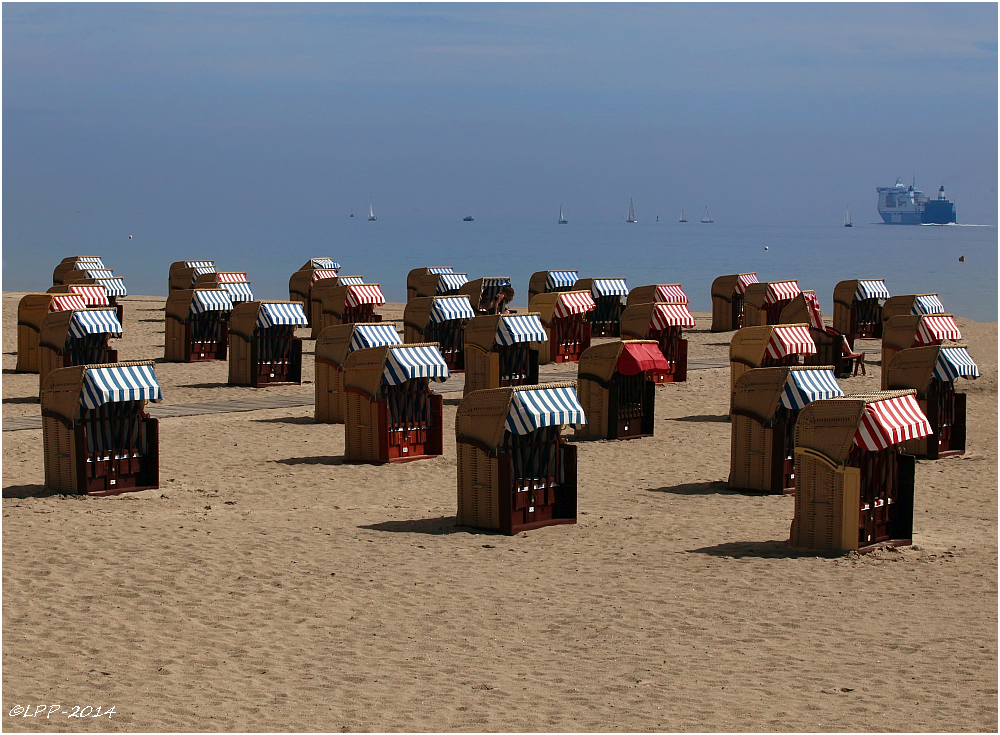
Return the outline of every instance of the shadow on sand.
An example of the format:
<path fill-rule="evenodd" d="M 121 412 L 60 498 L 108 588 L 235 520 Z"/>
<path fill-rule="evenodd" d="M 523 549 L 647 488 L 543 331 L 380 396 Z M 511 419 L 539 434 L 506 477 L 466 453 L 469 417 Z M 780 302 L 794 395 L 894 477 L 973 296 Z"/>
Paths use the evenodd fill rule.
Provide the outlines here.
<path fill-rule="evenodd" d="M 364 529 L 395 533 L 419 533 L 433 535 L 447 535 L 461 533 L 472 535 L 500 535 L 494 532 L 456 525 L 456 516 L 441 516 L 443 517 L 398 521 L 389 521 L 358 527 Z"/>

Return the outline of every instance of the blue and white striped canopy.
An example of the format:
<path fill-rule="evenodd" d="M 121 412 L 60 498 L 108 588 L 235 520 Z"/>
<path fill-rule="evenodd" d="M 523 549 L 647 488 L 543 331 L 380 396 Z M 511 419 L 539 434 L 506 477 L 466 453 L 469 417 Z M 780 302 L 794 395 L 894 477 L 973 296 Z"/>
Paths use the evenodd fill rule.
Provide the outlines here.
<path fill-rule="evenodd" d="M 512 280 L 506 277 L 484 277 L 482 280 L 482 285 L 483 289 L 492 288 L 501 288 L 511 286 Z"/>
<path fill-rule="evenodd" d="M 224 290 L 194 290 L 190 307 L 190 314 L 198 314 L 210 311 L 230 311 L 234 308 L 228 292 Z"/>
<path fill-rule="evenodd" d="M 107 268 L 103 263 L 101 258 L 96 256 L 85 256 L 78 259 L 74 264 L 74 270 L 100 269 L 105 269 Z"/>
<path fill-rule="evenodd" d="M 468 297 L 457 297 L 435 298 L 429 313 L 429 323 L 437 323 L 462 319 L 469 319 L 474 318 L 475 314 Z"/>
<path fill-rule="evenodd" d="M 359 349 L 402 344 L 395 326 L 391 324 L 381 324 L 377 325 L 358 325 L 354 327 L 349 348 L 349 352 Z"/>
<path fill-rule="evenodd" d="M 566 287 L 572 287 L 578 281 L 578 271 L 550 271 L 547 277 L 545 285 L 546 289 L 552 289 Z"/>
<path fill-rule="evenodd" d="M 87 275 L 87 278 L 100 279 L 107 279 L 114 278 L 114 274 L 112 270 L 108 269 L 98 269 L 92 268 L 88 263 L 88 267 L 84 269 Z"/>
<path fill-rule="evenodd" d="M 548 337 L 538 314 L 529 314 L 527 315 L 503 315 L 496 331 L 495 342 L 503 346 L 510 346 L 514 344 L 536 341 L 548 341 Z"/>
<path fill-rule="evenodd" d="M 329 258 L 313 258 L 311 261 L 311 265 L 313 269 L 326 269 L 339 270 L 342 266 Z"/>
<path fill-rule="evenodd" d="M 453 273 L 454 271 L 453 267 L 449 266 L 442 267 L 429 267 L 427 270 L 429 274 Z"/>
<path fill-rule="evenodd" d="M 73 312 L 69 328 L 69 337 L 80 338 L 90 334 L 109 334 L 122 335 L 123 329 L 115 310 L 105 310 L 81 311 L 77 310 Z"/>
<path fill-rule="evenodd" d="M 945 313 L 944 307 L 937 294 L 931 294 L 916 297 L 913 304 L 912 311 L 913 315 L 926 315 L 941 314 Z"/>
<path fill-rule="evenodd" d="M 543 427 L 567 424 L 587 424 L 585 413 L 573 388 L 560 387 L 547 389 L 515 391 L 506 423 L 506 430 L 514 434 L 524 435 Z"/>
<path fill-rule="evenodd" d="M 802 409 L 812 401 L 843 396 L 844 394 L 831 370 L 790 370 L 780 401 L 787 408 L 795 410 Z"/>
<path fill-rule="evenodd" d="M 162 393 L 151 364 L 138 366 L 123 366 L 86 369 L 81 396 L 81 407 L 88 409 L 96 408 L 107 403 L 142 400 L 155 400 L 162 399 Z"/>
<path fill-rule="evenodd" d="M 209 266 L 194 267 L 194 278 L 207 273 L 216 273 L 217 271 L 216 267 L 213 265 Z"/>
<path fill-rule="evenodd" d="M 236 283 L 221 283 L 220 286 L 229 292 L 229 296 L 233 302 L 240 302 L 253 301 L 254 299 L 249 283 L 241 282 Z"/>
<path fill-rule="evenodd" d="M 127 296 L 127 290 L 121 277 L 114 277 L 113 278 L 101 279 L 96 279 L 98 283 L 104 287 L 109 297 Z"/>
<path fill-rule="evenodd" d="M 339 278 L 338 285 L 363 285 L 364 283 L 363 276 L 343 276 Z"/>
<path fill-rule="evenodd" d="M 625 279 L 593 279 L 592 294 L 595 298 L 601 296 L 627 296 L 629 292 Z"/>
<path fill-rule="evenodd" d="M 279 303 L 271 303 L 263 302 L 260 306 L 256 327 L 261 328 L 269 328 L 274 326 L 283 325 L 306 326 L 308 322 L 304 311 L 301 302 Z"/>
<path fill-rule="evenodd" d="M 441 294 L 450 291 L 456 290 L 469 281 L 467 274 L 445 273 L 439 275 L 437 287 L 437 293 Z"/>
<path fill-rule="evenodd" d="M 436 381 L 444 381 L 450 376 L 450 372 L 439 350 L 431 345 L 405 348 L 391 348 L 388 353 L 383 374 L 383 378 L 388 385 L 399 385 L 411 379 L 418 378 L 429 378 Z"/>
<path fill-rule="evenodd" d="M 860 301 L 874 298 L 883 299 L 887 299 L 891 297 L 883 279 L 877 280 L 859 280 L 854 299 Z"/>
<path fill-rule="evenodd" d="M 215 266 L 214 261 L 208 260 L 203 260 L 199 261 L 185 261 L 185 268 L 197 268 L 210 267 L 214 270 L 208 272 L 215 272 Z"/>
<path fill-rule="evenodd" d="M 941 348 L 933 373 L 934 378 L 941 381 L 952 381 L 959 377 L 974 378 L 981 377 L 978 367 L 969 354 L 966 348 L 960 347 Z"/>

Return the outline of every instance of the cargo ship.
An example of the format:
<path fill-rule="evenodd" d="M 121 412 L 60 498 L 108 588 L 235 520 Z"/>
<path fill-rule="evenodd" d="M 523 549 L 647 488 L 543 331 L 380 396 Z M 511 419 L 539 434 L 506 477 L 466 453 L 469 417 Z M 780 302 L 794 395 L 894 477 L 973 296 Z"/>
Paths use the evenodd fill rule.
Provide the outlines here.
<path fill-rule="evenodd" d="M 898 178 L 895 185 L 890 187 L 877 187 L 878 199 L 878 211 L 885 224 L 942 224 L 957 223 L 954 203 L 946 199 L 944 185 L 940 187 L 937 199 L 933 200 L 924 196 L 922 191 L 916 190 L 914 184 L 906 188 Z"/>

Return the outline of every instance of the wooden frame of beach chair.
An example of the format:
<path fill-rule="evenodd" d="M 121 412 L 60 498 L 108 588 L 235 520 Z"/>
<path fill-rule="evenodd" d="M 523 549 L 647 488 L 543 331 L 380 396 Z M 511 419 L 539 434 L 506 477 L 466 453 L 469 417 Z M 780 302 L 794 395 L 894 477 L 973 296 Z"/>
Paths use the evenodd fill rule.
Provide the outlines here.
<path fill-rule="evenodd" d="M 813 352 L 804 352 L 788 353 L 780 357 L 767 353 L 777 330 L 797 330 L 790 335 L 796 339 L 801 334 L 798 330 L 803 329 L 811 336 L 808 324 L 801 324 L 773 325 L 745 327 L 735 332 L 730 344 L 731 390 L 731 409 L 737 382 L 742 375 L 749 370 L 762 367 L 786 367 L 802 364 L 802 357 Z"/>
<path fill-rule="evenodd" d="M 947 370 L 953 380 L 942 380 L 937 376 L 939 360 L 953 350 L 964 353 L 963 358 L 952 363 L 972 362 L 965 345 L 956 344 L 946 347 L 935 345 L 905 349 L 896 352 L 888 366 L 883 369 L 889 389 L 914 389 L 920 406 L 929 421 L 932 433 L 928 436 L 903 442 L 903 451 L 916 457 L 934 460 L 949 456 L 964 454 L 966 450 L 967 428 L 967 394 L 955 390 L 955 377 L 976 377 L 972 375 L 963 375 L 957 370 Z"/>
<path fill-rule="evenodd" d="M 892 296 L 886 300 L 882 307 L 882 315 L 883 329 L 886 322 L 892 317 L 925 314 L 944 313 L 944 308 L 937 293 L 927 293 L 925 294 L 909 294 Z M 940 309 L 937 311 L 929 311 L 922 309 L 921 302 L 926 302 L 932 305 L 934 309 Z"/>
<path fill-rule="evenodd" d="M 102 318 L 103 314 L 114 315 L 113 323 L 120 327 L 115 310 L 109 307 L 88 309 L 84 311 L 75 310 L 50 312 L 43 318 L 39 334 L 39 395 L 47 375 L 53 370 L 64 367 L 118 363 L 118 351 L 110 349 L 108 342 L 112 335 L 121 336 L 120 332 L 114 331 L 87 334 L 81 337 L 73 336 L 71 332 L 71 326 L 75 319 L 80 318 L 98 323 L 105 323 L 109 328 L 113 320 Z"/>
<path fill-rule="evenodd" d="M 681 284 L 651 284 L 630 289 L 625 303 L 626 307 L 634 304 L 656 302 L 689 304 L 689 299 Z"/>
<path fill-rule="evenodd" d="M 372 463 L 403 462 L 436 457 L 443 453 L 443 396 L 430 390 L 428 377 L 415 377 L 392 386 L 384 377 L 391 350 L 419 352 L 429 348 L 437 352 L 437 343 L 421 343 L 358 349 L 348 355 L 344 364 L 344 390 L 346 394 L 345 437 L 345 461 L 351 463 Z"/>
<path fill-rule="evenodd" d="M 435 267 L 423 267 L 410 270 L 407 276 L 407 302 L 418 296 L 417 289 L 417 283 L 418 279 L 429 274 L 453 273 L 455 269 L 451 266 L 437 266 Z"/>
<path fill-rule="evenodd" d="M 829 375 L 833 367 L 784 366 L 752 369 L 742 374 L 736 383 L 731 412 L 731 458 L 729 484 L 731 488 L 753 492 L 777 494 L 793 494 L 795 487 L 794 454 L 794 427 L 801 406 L 793 409 L 783 404 L 782 397 L 793 373 L 806 373 L 815 383 L 828 388 L 837 381 Z M 824 398 L 842 394 L 837 385 L 837 390 L 824 393 Z"/>
<path fill-rule="evenodd" d="M 83 297 L 77 294 L 40 293 L 38 294 L 25 294 L 18 303 L 17 322 L 17 356 L 15 373 L 38 373 L 40 369 L 40 341 L 42 321 L 50 311 L 86 310 L 86 303 Z"/>
<path fill-rule="evenodd" d="M 533 273 L 529 278 L 528 295 L 529 304 L 536 295 L 547 293 L 554 293 L 581 290 L 575 286 L 578 279 L 578 271 L 572 270 L 561 271 L 547 270 Z M 554 286 L 548 284 L 549 276 L 554 273 L 576 274 L 577 276 L 571 284 L 568 280 Z"/>
<path fill-rule="evenodd" d="M 292 300 L 284 301 L 256 300 L 235 304 L 229 320 L 229 385 L 245 385 L 256 388 L 285 384 L 301 384 L 302 364 L 302 339 L 295 337 L 295 329 L 306 323 L 280 324 L 268 327 L 257 326 L 264 305 L 276 305 L 279 309 L 284 306 L 301 308 L 303 302 Z M 303 310 L 301 320 L 305 321 Z"/>
<path fill-rule="evenodd" d="M 856 339 L 881 339 L 883 326 L 883 298 L 887 299 L 892 297 L 871 296 L 858 300 L 859 287 L 867 283 L 884 285 L 884 279 L 854 279 L 839 282 L 834 288 L 833 297 L 834 303 L 833 328 L 845 335 L 852 350 Z"/>
<path fill-rule="evenodd" d="M 620 340 L 592 346 L 580 356 L 577 386 L 578 397 L 587 417 L 587 423 L 576 427 L 576 437 L 615 440 L 652 436 L 654 432 L 655 406 L 655 386 L 657 382 L 651 374 L 662 372 L 667 366 L 655 340 Z M 632 351 L 636 360 L 656 360 L 660 363 L 653 369 L 626 375 L 618 370 L 623 353 Z M 651 355 L 645 350 L 644 346 L 653 347 Z"/>
<path fill-rule="evenodd" d="M 438 296 L 455 296 L 462 295 L 462 290 L 468 282 L 468 275 L 464 273 L 457 273 L 453 271 L 445 273 L 428 273 L 414 277 L 414 296 L 407 301 L 411 301 L 416 298 L 428 298 Z M 455 281 L 454 287 L 449 287 L 441 280 L 445 276 L 445 281 L 450 280 Z"/>
<path fill-rule="evenodd" d="M 881 355 L 882 377 L 881 386 L 883 390 L 888 389 L 888 374 L 886 368 L 890 365 L 895 354 L 904 349 L 942 344 L 946 341 L 957 341 L 963 339 L 952 314 L 915 314 L 890 317 L 883 325 L 882 350 Z"/>
<path fill-rule="evenodd" d="M 729 331 L 738 329 L 749 325 L 745 323 L 744 316 L 745 289 L 748 284 L 759 282 L 755 273 L 745 273 L 720 276 L 713 281 L 711 288 L 711 293 L 713 309 L 712 332 Z"/>
<path fill-rule="evenodd" d="M 320 279 L 337 277 L 340 269 L 340 264 L 335 262 L 330 257 L 317 257 L 308 259 L 303 266 L 292 274 L 289 280 L 289 300 L 300 302 L 309 322 L 309 326 L 312 326 L 311 292 L 314 285 Z"/>
<path fill-rule="evenodd" d="M 485 277 L 469 281 L 459 288 L 456 294 L 466 296 L 477 315 L 504 313 L 508 304 L 513 300 L 515 293 L 512 287 L 512 280 L 508 277 Z M 504 294 L 498 303 L 494 301 L 500 294 Z"/>
<path fill-rule="evenodd" d="M 164 360 L 175 362 L 195 362 L 227 359 L 229 312 L 213 310 L 192 314 L 195 299 L 201 294 L 212 300 L 223 298 L 229 302 L 228 290 L 220 289 L 188 289 L 170 291 L 165 308 Z"/>
<path fill-rule="evenodd" d="M 585 312 L 573 313 L 566 316 L 555 316 L 560 309 L 560 302 L 568 299 L 567 304 L 572 304 L 585 299 L 593 303 L 589 291 L 556 291 L 536 294 L 529 303 L 528 311 L 538 313 L 548 336 L 548 343 L 539 342 L 533 343 L 533 347 L 539 351 L 539 364 L 571 362 L 578 361 L 579 355 L 591 345 L 591 327 Z"/>
<path fill-rule="evenodd" d="M 537 319 L 542 334 L 546 334 L 538 313 L 529 312 L 524 314 L 481 315 L 469 320 L 465 328 L 464 338 L 465 350 L 465 379 L 464 396 L 476 390 L 537 384 L 539 377 L 538 367 L 540 350 L 532 346 L 541 342 L 525 341 L 503 346 L 498 340 L 500 325 L 506 320 L 512 320 L 514 324 Z"/>
<path fill-rule="evenodd" d="M 452 372 L 465 372 L 465 331 L 467 325 L 475 311 L 466 295 L 454 295 L 450 296 L 416 297 L 407 303 L 404 309 L 403 344 L 436 343 L 447 365 Z M 432 312 L 439 308 L 448 313 L 464 313 L 465 317 L 436 322 L 432 321 Z"/>
<path fill-rule="evenodd" d="M 800 291 L 797 281 L 793 279 L 788 280 L 753 283 L 747 284 L 744 294 L 744 311 L 743 322 L 745 326 L 761 326 L 772 325 L 781 323 L 781 312 Z"/>
<path fill-rule="evenodd" d="M 621 320 L 621 332 L 623 339 L 655 341 L 668 364 L 668 369 L 658 373 L 654 379 L 656 383 L 681 382 L 686 381 L 688 360 L 688 341 L 683 338 L 683 326 L 678 324 L 665 324 L 658 327 L 653 322 L 662 320 L 671 322 L 691 319 L 687 323 L 693 326 L 694 320 L 686 303 L 654 302 L 631 303 L 623 312 Z"/>
<path fill-rule="evenodd" d="M 168 273 L 168 292 L 178 290 L 189 290 L 194 288 L 197 279 L 201 274 L 217 270 L 214 260 L 196 259 L 194 260 L 176 261 L 169 266 Z"/>
<path fill-rule="evenodd" d="M 577 447 L 564 441 L 559 426 L 545 426 L 523 435 L 513 434 L 506 426 L 517 392 L 573 390 L 574 382 L 561 382 L 531 386 L 509 387 L 475 391 L 464 398 L 456 413 L 456 432 L 458 473 L 457 492 L 457 524 L 498 531 L 509 535 L 546 526 L 577 523 Z"/>
<path fill-rule="evenodd" d="M 340 286 L 351 285 L 359 285 L 363 283 L 363 276 L 337 276 L 337 277 L 317 279 L 310 290 L 309 315 L 312 339 L 317 339 L 320 333 L 327 327 L 338 324 L 355 323 L 353 319 L 346 321 L 342 320 L 346 305 L 340 304 L 340 309 L 336 308 L 336 300 L 331 300 L 331 311 L 327 312 L 324 306 L 324 300 L 332 296 L 335 289 Z M 377 317 L 374 321 L 379 321 L 382 317 Z"/>
<path fill-rule="evenodd" d="M 355 334 L 359 328 L 371 328 L 381 333 L 385 330 L 390 330 L 395 337 L 393 344 L 402 344 L 393 324 L 375 322 L 362 324 L 356 323 L 333 325 L 324 329 L 317 338 L 315 349 L 315 405 L 314 418 L 317 423 L 344 423 L 346 414 L 346 394 L 344 390 L 344 363 L 351 352 L 364 347 L 376 346 L 371 339 L 362 339 L 363 334 Z M 389 344 L 388 340 L 379 338 L 377 344 Z"/>
<path fill-rule="evenodd" d="M 103 288 L 107 297 L 108 305 L 116 309 L 119 321 L 124 324 L 123 315 L 123 303 L 119 302 L 119 297 L 127 295 L 127 290 L 121 277 L 113 276 L 106 278 L 96 278 L 88 275 L 89 271 L 73 270 L 65 273 L 63 286 L 85 287 L 98 286 Z M 48 291 L 55 293 L 52 289 Z"/>
<path fill-rule="evenodd" d="M 915 458 L 902 452 L 898 442 L 892 443 L 891 433 L 922 434 L 928 429 L 915 399 L 915 390 L 879 392 L 814 401 L 800 411 L 795 430 L 795 455 L 796 483 L 794 516 L 791 526 L 789 545 L 794 549 L 833 553 L 853 551 L 865 552 L 881 546 L 906 545 L 912 543 Z M 904 429 L 893 425 L 887 417 L 898 407 L 913 420 Z M 863 446 L 872 442 L 872 436 L 878 439 L 871 450 Z M 880 424 L 886 429 L 872 429 L 872 423 Z M 889 401 L 889 407 L 875 405 Z"/>
<path fill-rule="evenodd" d="M 71 256 L 63 259 L 55 268 L 53 274 L 53 286 L 62 285 L 66 283 L 66 274 L 74 270 L 83 269 L 90 267 L 101 270 L 108 270 L 103 263 L 101 256 Z"/>
<path fill-rule="evenodd" d="M 321 322 L 328 326 L 355 323 L 370 323 L 382 321 L 382 316 L 375 313 L 375 308 L 385 303 L 385 298 L 378 283 L 347 284 L 341 283 L 326 290 L 322 301 Z"/>
<path fill-rule="evenodd" d="M 158 488 L 159 463 L 158 422 L 144 411 L 146 400 L 120 400 L 122 396 L 101 389 L 102 382 L 97 376 L 124 371 L 130 376 L 129 385 L 141 385 L 141 394 L 150 397 L 159 395 L 152 362 L 125 362 L 111 364 L 74 366 L 51 370 L 43 384 L 41 399 L 45 486 L 61 492 L 94 495 L 107 495 Z M 85 401 L 103 400 L 110 396 L 111 400 L 92 408 L 86 406 Z"/>
<path fill-rule="evenodd" d="M 626 278 L 589 278 L 579 279 L 572 290 L 589 291 L 596 307 L 586 315 L 591 324 L 591 337 L 620 337 L 622 312 L 625 308 L 622 297 L 631 298 L 631 293 L 626 286 Z M 603 290 L 607 290 L 604 284 L 612 284 L 611 290 L 620 290 L 624 288 L 626 294 L 616 293 L 599 293 Z"/>

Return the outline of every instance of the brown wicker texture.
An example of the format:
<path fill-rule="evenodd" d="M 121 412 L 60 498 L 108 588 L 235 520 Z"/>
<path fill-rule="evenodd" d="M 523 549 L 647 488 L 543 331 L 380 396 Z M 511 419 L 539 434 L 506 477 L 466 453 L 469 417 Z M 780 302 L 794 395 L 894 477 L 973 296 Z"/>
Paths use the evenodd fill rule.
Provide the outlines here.
<path fill-rule="evenodd" d="M 56 416 L 58 420 L 71 425 L 77 418 L 81 407 L 81 397 L 86 370 L 138 366 L 154 366 L 154 361 L 130 361 L 107 364 L 75 366 L 56 369 L 50 372 L 42 386 L 41 407 L 43 414 Z"/>
<path fill-rule="evenodd" d="M 635 304 L 649 303 L 657 301 L 656 294 L 661 285 L 676 286 L 681 287 L 681 284 L 651 284 L 630 289 L 626 301 L 626 307 Z"/>
<path fill-rule="evenodd" d="M 191 305 L 196 289 L 177 289 L 169 292 L 165 308 L 164 359 L 168 361 L 184 361 L 188 359 L 187 348 L 187 341 L 188 337 L 186 325 L 190 318 Z M 225 289 L 197 289 L 205 291 L 220 291 L 229 295 Z"/>
<path fill-rule="evenodd" d="M 623 309 L 621 320 L 621 333 L 623 338 L 642 339 L 648 336 L 651 329 L 651 321 L 657 304 L 651 300 L 645 302 L 631 303 Z"/>
<path fill-rule="evenodd" d="M 811 311 L 804 295 L 806 293 L 813 293 L 815 296 L 815 291 L 801 291 L 797 296 L 790 300 L 790 302 L 782 309 L 778 323 L 783 325 L 804 323 L 811 324 Z"/>
<path fill-rule="evenodd" d="M 851 330 L 851 311 L 858 285 L 859 279 L 840 281 L 835 287 L 833 293 L 834 307 L 832 327 L 842 334 L 849 334 Z"/>
<path fill-rule="evenodd" d="M 464 396 L 474 391 L 500 387 L 500 365 L 499 354 L 495 351 L 496 343 L 496 334 L 503 315 L 480 315 L 469 320 L 466 325 L 464 336 L 464 357 L 465 377 Z M 532 311 L 524 315 L 536 314 Z"/>
<path fill-rule="evenodd" d="M 168 284 L 170 291 L 179 290 L 185 290 L 194 288 L 194 284 L 197 277 L 196 269 L 192 267 L 185 267 L 175 268 L 171 266 L 168 279 Z"/>
<path fill-rule="evenodd" d="M 466 326 L 464 343 L 466 347 L 475 346 L 483 352 L 488 352 L 492 350 L 495 344 L 496 334 L 503 315 L 480 315 L 469 320 Z"/>
<path fill-rule="evenodd" d="M 313 283 L 312 279 L 314 271 L 319 269 L 314 268 L 312 264 L 314 258 L 310 258 L 303 266 L 291 275 L 289 282 L 289 300 L 301 303 L 305 312 L 311 323 L 311 315 L 310 300 Z"/>
<path fill-rule="evenodd" d="M 456 438 L 458 442 L 470 442 L 481 445 L 491 452 L 497 451 L 503 441 L 505 426 L 515 392 L 569 387 L 575 389 L 576 381 L 560 381 L 529 386 L 507 387 L 476 391 L 465 397 L 459 406 L 456 416 Z"/>
<path fill-rule="evenodd" d="M 431 297 L 438 296 L 437 288 L 441 274 L 432 274 L 428 273 L 414 278 L 414 296 L 410 299 L 420 297 Z M 455 275 L 468 275 L 466 274 L 456 273 Z"/>
<path fill-rule="evenodd" d="M 896 316 L 901 316 L 912 315 L 914 305 L 918 296 L 939 296 L 935 293 L 927 294 L 912 294 L 892 296 L 884 302 L 882 313 L 883 324 L 889 319 Z"/>
<path fill-rule="evenodd" d="M 529 303 L 535 296 L 546 292 L 546 282 L 550 271 L 539 271 L 532 274 L 529 279 L 528 294 Z"/>
<path fill-rule="evenodd" d="M 587 424 L 575 426 L 575 435 L 580 438 L 615 438 L 613 428 L 617 421 L 617 416 L 611 416 L 611 394 L 612 387 L 608 385 L 616 373 L 617 363 L 626 344 L 648 344 L 657 345 L 656 341 L 644 340 L 621 340 L 592 346 L 582 353 L 579 362 L 577 388 L 578 398 L 587 418 Z"/>
<path fill-rule="evenodd" d="M 255 300 L 255 301 L 235 303 L 229 319 L 229 349 L 228 356 L 230 385 L 253 385 L 255 366 L 252 359 L 252 339 L 256 326 L 261 304 L 266 303 L 288 304 L 303 303 L 292 300 Z"/>
<path fill-rule="evenodd" d="M 907 395 L 916 395 L 916 391 L 911 389 L 878 391 L 813 402 L 800 411 L 796 424 L 795 443 L 796 448 L 810 449 L 823 455 L 833 464 L 842 465 L 846 460 L 867 404 Z"/>
<path fill-rule="evenodd" d="M 417 281 L 422 277 L 430 274 L 431 267 L 414 268 L 408 273 L 407 280 L 407 302 L 417 296 Z M 442 268 L 440 267 L 433 267 L 436 269 Z"/>
<path fill-rule="evenodd" d="M 774 330 L 774 325 L 745 327 L 736 331 L 731 340 L 730 349 L 731 381 L 731 391 L 735 393 L 736 384 L 739 378 L 748 370 L 760 367 L 766 355 L 766 349 Z M 782 325 L 783 326 L 799 326 L 808 327 L 807 324 Z"/>
<path fill-rule="evenodd" d="M 423 342 L 426 329 L 429 323 L 430 312 L 437 297 L 431 296 L 419 296 L 412 299 L 405 305 L 403 319 L 404 324 L 403 341 L 408 344 Z"/>
<path fill-rule="evenodd" d="M 341 276 L 332 278 L 320 279 L 311 287 L 309 307 L 309 316 L 311 328 L 311 339 L 318 339 L 320 333 L 327 327 L 342 323 L 339 317 L 335 319 L 333 312 L 327 313 L 324 307 L 324 301 L 328 296 L 332 296 L 335 289 L 341 286 Z M 344 307 L 343 302 L 335 313 L 342 316 Z M 346 300 L 346 291 L 342 300 Z M 354 276 L 350 278 L 360 278 L 360 276 Z"/>
<path fill-rule="evenodd" d="M 735 329 L 739 326 L 734 322 L 732 312 L 733 310 L 732 301 L 739 278 L 739 274 L 719 276 L 713 282 L 711 288 L 713 315 L 711 330 L 713 332 L 730 331 Z"/>
<path fill-rule="evenodd" d="M 361 391 L 369 399 L 375 396 L 379 389 L 385 367 L 385 363 L 390 349 L 409 349 L 418 347 L 429 346 L 439 348 L 439 343 L 435 342 L 387 346 L 381 346 L 356 350 L 348 355 L 344 363 L 344 382 L 345 388 Z"/>
<path fill-rule="evenodd" d="M 747 285 L 744 295 L 744 324 L 746 327 L 757 326 L 765 326 L 767 323 L 767 317 L 764 305 L 768 284 L 768 282 L 754 283 Z"/>
<path fill-rule="evenodd" d="M 250 340 L 255 329 L 261 305 L 264 301 L 256 300 L 254 301 L 236 303 L 230 315 L 229 326 L 229 334 L 238 336 L 246 341 Z"/>
<path fill-rule="evenodd" d="M 882 373 L 882 388 L 886 389 L 889 385 L 887 381 L 888 375 L 886 368 L 890 365 L 896 353 L 904 349 L 912 348 L 919 326 L 925 315 L 906 314 L 891 317 L 883 322 L 882 353 L 881 357 Z"/>
<path fill-rule="evenodd" d="M 41 324 L 48 311 L 53 295 L 47 294 L 27 294 L 19 301 L 17 321 L 17 358 L 15 372 L 32 373 L 38 373 L 40 368 L 40 352 L 39 345 Z"/>
<path fill-rule="evenodd" d="M 63 259 L 55 268 L 53 274 L 53 285 L 61 285 L 67 283 L 66 274 L 77 269 L 75 264 L 83 258 L 98 257 L 100 256 L 72 256 Z"/>
<path fill-rule="evenodd" d="M 40 331 L 39 358 L 39 386 L 43 384 L 48 373 L 55 369 L 63 367 L 65 346 L 69 336 L 69 330 L 75 311 L 62 311 L 48 313 L 43 320 Z M 116 314 L 116 309 L 105 307 L 88 309 L 88 311 L 105 311 Z"/>
<path fill-rule="evenodd" d="M 317 339 L 315 351 L 315 421 L 319 423 L 344 423 L 346 412 L 346 395 L 343 389 L 344 372 L 343 365 L 350 353 L 350 345 L 356 324 L 347 324 L 328 327 L 322 331 Z"/>

